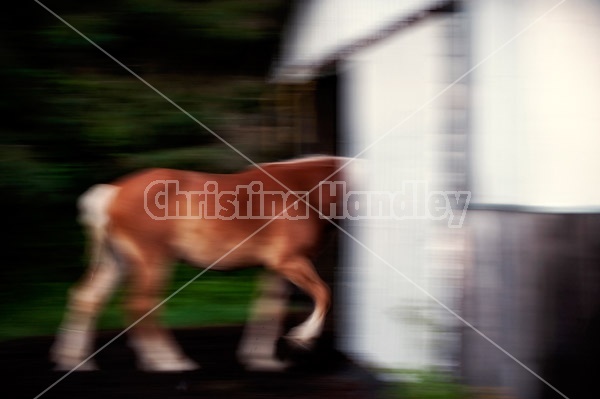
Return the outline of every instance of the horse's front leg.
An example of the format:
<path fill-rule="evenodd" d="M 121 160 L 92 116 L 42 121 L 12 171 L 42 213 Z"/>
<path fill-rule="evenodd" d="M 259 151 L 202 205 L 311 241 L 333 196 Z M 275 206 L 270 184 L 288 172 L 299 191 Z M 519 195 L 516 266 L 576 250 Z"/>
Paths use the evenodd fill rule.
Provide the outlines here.
<path fill-rule="evenodd" d="M 240 361 L 250 370 L 275 371 L 284 369 L 290 364 L 276 358 L 276 343 L 281 335 L 289 292 L 288 282 L 280 276 L 269 271 L 264 271 L 260 277 L 259 284 L 259 296 L 254 302 L 250 311 L 250 316 L 246 324 L 237 354 Z"/>
<path fill-rule="evenodd" d="M 331 297 L 329 288 L 316 272 L 311 261 L 307 258 L 303 256 L 295 256 L 286 259 L 279 263 L 270 267 L 282 276 L 286 278 L 297 286 L 312 298 L 314 302 L 314 309 L 310 316 L 303 323 L 289 331 L 286 337 L 290 343 L 307 349 L 311 348 L 321 333 L 324 325 L 326 315 L 329 309 Z"/>
<path fill-rule="evenodd" d="M 194 361 L 186 357 L 168 330 L 160 325 L 158 313 L 158 306 L 163 298 L 164 290 L 174 265 L 155 248 L 142 250 L 140 245 L 140 251 L 136 251 L 136 256 L 130 259 L 132 264 L 129 285 L 129 291 L 126 300 L 126 308 L 130 323 L 134 324 L 129 332 L 130 338 L 130 343 L 138 358 L 138 367 L 146 371 L 184 371 L 196 369 L 200 367 Z"/>

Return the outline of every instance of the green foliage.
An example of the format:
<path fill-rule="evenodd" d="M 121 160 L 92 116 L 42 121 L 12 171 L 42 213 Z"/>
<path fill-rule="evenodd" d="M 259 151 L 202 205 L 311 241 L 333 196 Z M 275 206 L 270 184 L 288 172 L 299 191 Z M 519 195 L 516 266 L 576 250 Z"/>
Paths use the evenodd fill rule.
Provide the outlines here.
<path fill-rule="evenodd" d="M 115 26 L 115 22 L 105 15 L 93 14 L 81 14 L 77 15 L 70 15 L 68 22 L 82 32 L 100 46 L 105 46 L 121 39 L 114 31 Z M 57 23 L 40 30 L 39 35 L 44 43 L 51 47 L 67 49 L 71 51 L 87 51 L 90 45 L 87 41 L 83 40 L 79 35 L 74 35 L 72 29 L 66 25 L 61 23 Z"/>

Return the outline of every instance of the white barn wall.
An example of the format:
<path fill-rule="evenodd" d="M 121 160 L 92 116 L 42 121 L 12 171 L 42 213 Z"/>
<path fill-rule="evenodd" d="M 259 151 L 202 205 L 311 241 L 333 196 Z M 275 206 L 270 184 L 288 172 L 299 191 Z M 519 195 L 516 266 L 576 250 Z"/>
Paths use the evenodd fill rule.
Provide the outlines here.
<path fill-rule="evenodd" d="M 448 109 L 445 96 L 424 105 L 448 85 L 448 50 L 444 47 L 448 32 L 448 17 L 435 17 L 422 22 L 352 56 L 341 65 L 343 147 L 347 155 L 355 155 L 382 136 L 388 135 L 360 157 L 369 160 L 369 172 L 364 189 L 373 191 L 406 192 L 406 183 L 417 180 L 428 191 L 444 189 L 444 173 L 439 154 L 444 149 L 443 131 L 447 124 Z M 436 332 L 442 323 L 446 327 L 454 324 L 447 313 L 403 277 L 401 273 L 445 303 L 456 296 L 454 287 L 441 280 L 445 270 L 454 268 L 455 281 L 460 281 L 461 270 L 458 260 L 445 258 L 443 266 L 440 262 L 440 254 L 455 251 L 456 232 L 448 234 L 447 220 L 436 222 L 428 220 L 362 220 L 349 223 L 350 230 L 361 241 L 393 266 L 397 272 L 348 238 L 344 244 L 346 257 L 343 261 L 345 273 L 342 279 L 342 320 L 340 329 L 343 348 L 361 360 L 379 367 L 413 369 L 447 364 L 449 360 L 438 345 L 449 337 L 440 337 Z M 408 201 L 409 206 L 423 206 L 415 203 Z"/>
<path fill-rule="evenodd" d="M 551 207 L 564 209 L 600 209 L 600 186 L 594 182 L 600 170 L 600 158 L 597 154 L 600 143 L 600 121 L 598 109 L 600 101 L 600 48 L 598 41 L 600 34 L 600 2 L 589 0 L 569 0 L 559 6 L 487 61 L 476 68 L 471 75 L 473 92 L 472 111 L 473 201 L 488 204 L 508 204 Z M 472 16 L 472 60 L 474 64 L 485 58 L 559 2 L 554 0 L 517 1 L 477 0 L 469 2 L 469 11 Z"/>

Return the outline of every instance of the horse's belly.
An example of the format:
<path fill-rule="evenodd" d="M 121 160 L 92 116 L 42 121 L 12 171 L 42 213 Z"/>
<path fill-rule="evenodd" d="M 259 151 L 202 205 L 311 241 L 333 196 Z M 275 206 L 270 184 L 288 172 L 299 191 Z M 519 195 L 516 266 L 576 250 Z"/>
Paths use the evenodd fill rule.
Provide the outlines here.
<path fill-rule="evenodd" d="M 188 248 L 180 249 L 181 258 L 194 266 L 204 268 L 209 268 L 213 270 L 231 270 L 246 267 L 254 266 L 263 263 L 253 254 L 246 253 L 234 247 L 228 248 Z"/>
<path fill-rule="evenodd" d="M 259 237 L 249 237 L 250 234 L 244 235 L 237 231 L 231 231 L 220 226 L 209 223 L 204 224 L 181 224 L 171 243 L 178 257 L 198 267 L 209 268 L 216 270 L 228 270 L 258 265 L 263 263 L 264 248 Z"/>

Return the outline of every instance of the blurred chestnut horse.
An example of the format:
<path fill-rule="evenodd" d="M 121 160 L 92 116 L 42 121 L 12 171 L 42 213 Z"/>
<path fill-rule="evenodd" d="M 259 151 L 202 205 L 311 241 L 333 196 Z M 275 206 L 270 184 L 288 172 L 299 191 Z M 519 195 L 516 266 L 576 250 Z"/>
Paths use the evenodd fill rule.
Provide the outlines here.
<path fill-rule="evenodd" d="M 151 312 L 161 301 L 175 260 L 181 260 L 198 267 L 219 270 L 231 270 L 260 265 L 272 273 L 263 280 L 270 286 L 257 305 L 254 320 L 280 318 L 282 308 L 274 298 L 285 295 L 285 287 L 281 281 L 289 280 L 314 300 L 314 310 L 307 320 L 285 335 L 294 344 L 309 347 L 320 334 L 330 302 L 330 291 L 314 269 L 311 260 L 319 249 L 330 217 L 339 211 L 346 179 L 338 169 L 347 161 L 343 158 L 328 156 L 314 156 L 287 161 L 261 164 L 262 170 L 254 166 L 234 174 L 209 174 L 182 170 L 160 169 L 145 170 L 122 178 L 108 185 L 96 185 L 81 196 L 79 201 L 80 221 L 87 227 L 92 251 L 92 259 L 88 272 L 70 292 L 67 312 L 51 352 L 52 359 L 59 369 L 94 369 L 93 361 L 82 362 L 92 353 L 96 318 L 123 275 L 127 275 L 128 289 L 125 308 L 131 323 L 138 321 L 128 332 L 140 368 L 150 371 L 173 371 L 194 369 L 198 365 L 184 354 L 168 331 L 159 324 L 157 312 Z M 247 365 L 276 365 L 274 348 L 255 344 L 261 332 L 250 322 L 238 354 Z M 270 345 L 274 347 L 274 330 L 264 330 L 271 340 Z M 303 201 L 297 198 L 307 193 Z"/>

